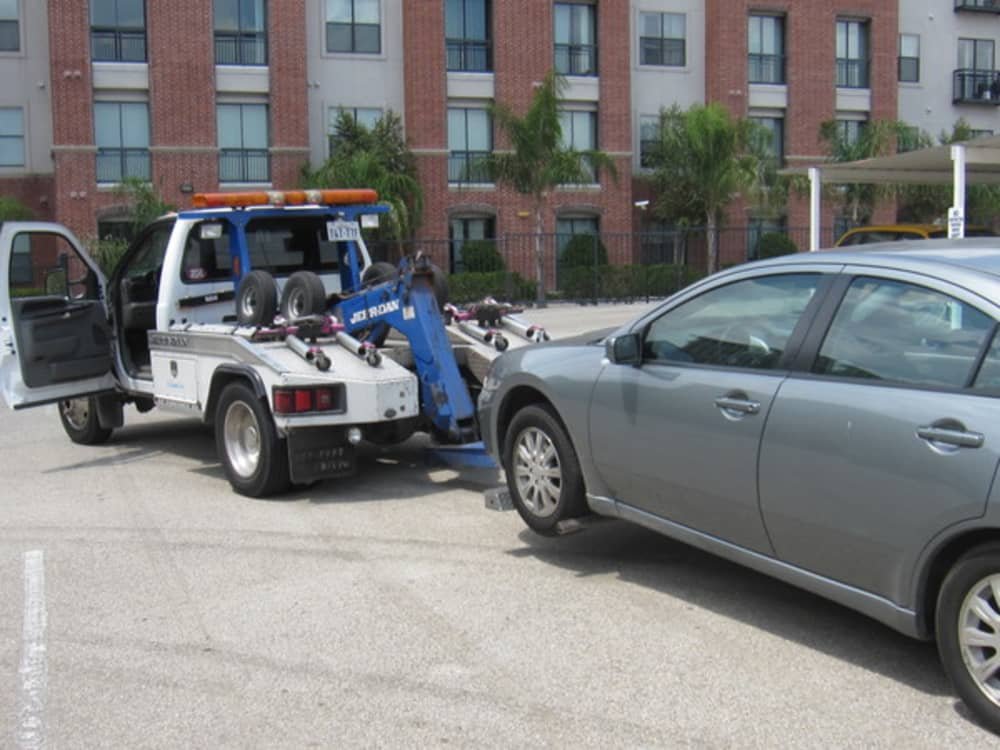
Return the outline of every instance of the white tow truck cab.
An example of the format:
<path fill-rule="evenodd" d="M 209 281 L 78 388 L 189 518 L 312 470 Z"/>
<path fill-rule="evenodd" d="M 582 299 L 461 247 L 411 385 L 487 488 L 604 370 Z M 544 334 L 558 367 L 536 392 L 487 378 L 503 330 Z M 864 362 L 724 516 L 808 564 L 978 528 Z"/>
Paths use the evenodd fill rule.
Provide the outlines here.
<path fill-rule="evenodd" d="M 293 350 L 282 336 L 238 323 L 234 298 L 237 283 L 249 268 L 270 272 L 279 292 L 289 276 L 304 269 L 320 275 L 326 296 L 361 287 L 361 274 L 372 264 L 358 225 L 359 218 L 382 211 L 372 191 L 291 191 L 283 193 L 213 194 L 197 196 L 202 207 L 157 219 L 136 238 L 107 280 L 70 230 L 55 223 L 7 222 L 0 225 L 0 396 L 13 409 L 57 402 L 62 424 L 72 441 L 89 444 L 104 442 L 123 421 L 123 404 L 132 403 L 142 412 L 155 406 L 197 416 L 214 425 L 219 456 L 235 490 L 255 497 L 280 491 L 292 484 L 354 472 L 354 445 L 362 439 L 393 440 L 411 434 L 420 416 L 418 378 L 395 358 L 386 356 L 376 368 L 331 336 L 313 337 L 312 345 L 327 358 L 328 370 Z"/>

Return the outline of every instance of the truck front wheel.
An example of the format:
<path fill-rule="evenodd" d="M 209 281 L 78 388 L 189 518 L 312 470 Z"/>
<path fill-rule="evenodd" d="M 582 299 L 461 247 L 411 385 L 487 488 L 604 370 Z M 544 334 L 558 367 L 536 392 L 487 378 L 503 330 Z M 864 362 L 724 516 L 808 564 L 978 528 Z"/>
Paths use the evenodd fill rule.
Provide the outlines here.
<path fill-rule="evenodd" d="M 219 399 L 215 420 L 215 433 L 218 454 L 231 485 L 238 493 L 253 497 L 262 497 L 288 489 L 290 481 L 287 451 L 284 441 L 279 438 L 272 418 L 267 407 L 248 385 L 241 382 L 233 382 L 226 386 Z"/>
<path fill-rule="evenodd" d="M 112 429 L 101 427 L 98 416 L 96 397 L 90 396 L 63 400 L 58 403 L 59 416 L 63 427 L 66 433 L 73 442 L 86 445 L 97 445 L 106 442 L 112 434 Z"/>

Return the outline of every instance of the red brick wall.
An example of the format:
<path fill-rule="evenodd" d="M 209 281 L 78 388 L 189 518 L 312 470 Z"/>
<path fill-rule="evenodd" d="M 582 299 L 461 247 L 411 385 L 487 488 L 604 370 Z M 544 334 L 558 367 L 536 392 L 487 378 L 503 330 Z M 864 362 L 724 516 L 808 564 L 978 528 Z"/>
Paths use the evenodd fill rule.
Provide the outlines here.
<path fill-rule="evenodd" d="M 34 219 L 39 220 L 50 220 L 54 218 L 54 175 L 39 175 L 20 177 L 0 178 L 0 197 L 14 198 L 30 210 Z"/>
<path fill-rule="evenodd" d="M 270 134 L 272 149 L 271 166 L 271 182 L 277 188 L 297 187 L 301 165 L 308 161 L 309 131 L 306 58 L 306 21 L 304 0 L 272 0 L 268 4 L 269 67 L 270 83 Z"/>

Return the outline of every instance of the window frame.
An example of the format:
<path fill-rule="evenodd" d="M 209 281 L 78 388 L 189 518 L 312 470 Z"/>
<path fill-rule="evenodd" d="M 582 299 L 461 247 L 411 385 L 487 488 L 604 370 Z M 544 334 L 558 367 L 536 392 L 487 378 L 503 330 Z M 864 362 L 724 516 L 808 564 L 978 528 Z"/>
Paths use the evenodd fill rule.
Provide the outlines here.
<path fill-rule="evenodd" d="M 383 9 L 384 11 L 383 0 L 375 0 L 378 10 L 378 23 L 356 22 L 356 4 L 359 0 L 344 0 L 350 3 L 351 11 L 351 22 L 345 23 L 329 20 L 330 14 L 330 4 L 337 0 L 324 0 L 320 7 L 323 12 L 323 20 L 322 29 L 323 37 L 322 46 L 323 54 L 327 56 L 342 55 L 363 55 L 380 56 L 384 54 L 383 32 L 384 28 Z M 350 27 L 351 49 L 330 49 L 330 25 L 345 25 Z M 357 50 L 357 26 L 373 26 L 377 31 L 377 50 Z"/>
<path fill-rule="evenodd" d="M 493 71 L 492 38 L 492 0 L 456 0 L 461 6 L 461 15 L 462 37 L 449 37 L 448 32 L 448 15 L 451 2 L 445 2 L 445 24 L 446 70 L 452 72 L 488 73 Z M 468 28 L 468 7 L 470 3 L 482 3 L 485 31 L 483 38 L 470 36 Z M 483 55 L 483 65 L 469 64 L 469 58 L 479 54 Z M 455 67 L 451 63 L 453 52 L 457 54 L 460 61 Z"/>
<path fill-rule="evenodd" d="M 558 74 L 566 76 L 595 77 L 599 76 L 598 31 L 597 7 L 594 3 L 578 2 L 555 2 L 553 6 L 553 68 Z M 576 18 L 577 13 L 587 13 L 589 24 L 589 31 L 593 41 L 589 43 L 578 40 Z M 570 13 L 569 27 L 570 35 L 568 42 L 559 39 L 557 14 L 561 11 Z M 589 66 L 580 66 L 587 69 L 579 70 L 574 62 L 581 53 L 589 57 Z M 566 70 L 560 70 L 560 53 L 564 49 L 566 54 Z"/>
<path fill-rule="evenodd" d="M 95 25 L 94 13 L 96 5 L 100 0 L 89 0 L 89 30 L 90 52 L 92 62 L 105 63 L 148 63 L 148 46 L 147 31 L 148 15 L 146 5 L 146 0 L 140 0 L 139 6 L 142 10 L 142 26 L 126 26 L 117 20 L 119 15 L 119 0 L 103 0 L 114 4 L 114 13 L 117 23 L 113 26 Z M 98 57 L 97 52 L 95 34 L 111 35 L 114 46 L 114 55 L 109 58 L 104 56 Z M 141 59 L 137 57 L 124 58 L 123 51 L 125 40 L 136 42 L 140 31 L 142 39 L 142 52 Z"/>
<path fill-rule="evenodd" d="M 835 38 L 835 84 L 837 88 L 860 89 L 870 89 L 871 41 L 871 26 L 870 19 L 852 18 L 837 18 Z M 859 49 L 852 51 L 852 30 L 856 30 L 856 45 Z M 844 55 L 841 56 L 842 27 L 843 29 Z"/>
<path fill-rule="evenodd" d="M 0 47 L 0 57 L 9 56 L 19 56 L 23 51 L 23 42 L 22 37 L 23 25 L 21 17 L 23 11 L 22 0 L 13 0 L 14 13 L 13 17 L 0 17 L 0 25 L 7 24 L 13 24 L 14 34 L 12 35 L 16 45 L 15 47 L 7 48 Z"/>
<path fill-rule="evenodd" d="M 97 151 L 95 158 L 95 176 L 98 185 L 113 185 L 120 184 L 126 179 L 133 177 L 149 182 L 151 178 L 151 122 L 149 102 L 139 101 L 99 99 L 93 102 L 94 126 L 94 141 Z M 125 145 L 124 114 L 123 106 L 142 106 L 145 110 L 146 129 L 145 146 L 135 146 Z M 98 136 L 98 123 L 97 108 L 107 106 L 117 107 L 118 147 L 104 147 L 97 145 L 101 139 Z M 119 171 L 119 178 L 111 180 L 101 180 L 101 156 L 117 156 Z M 138 158 L 144 167 L 141 174 L 130 174 L 128 169 L 129 159 Z"/>
<path fill-rule="evenodd" d="M 337 118 L 338 118 L 341 112 L 350 114 L 355 122 L 366 127 L 370 130 L 378 120 L 380 120 L 385 116 L 386 112 L 383 108 L 379 107 L 335 105 L 329 105 L 327 109 L 326 138 L 327 154 L 329 156 L 333 154 L 335 150 L 332 143 Z M 359 119 L 359 114 L 362 111 L 369 113 L 377 112 L 379 114 L 371 124 Z"/>
<path fill-rule="evenodd" d="M 21 106 L 0 106 L 0 111 L 17 111 L 20 115 L 20 134 L 14 134 L 0 133 L 0 141 L 20 141 L 21 163 L 13 163 L 0 162 L 0 170 L 22 170 L 28 167 L 28 151 L 27 130 L 25 112 L 25 108 Z"/>
<path fill-rule="evenodd" d="M 637 58 L 641 67 L 671 68 L 684 69 L 688 66 L 687 43 L 688 33 L 687 14 L 679 12 L 655 11 L 643 11 L 639 11 L 637 24 L 638 34 L 638 51 Z M 680 17 L 684 27 L 684 33 L 682 37 L 665 36 L 666 16 Z M 657 16 L 660 31 L 657 37 L 648 36 L 644 35 L 644 20 L 645 16 Z M 667 56 L 666 52 L 667 42 L 680 42 L 680 51 L 681 59 L 679 63 L 665 62 Z M 656 43 L 659 49 L 659 62 L 651 62 L 646 59 L 646 46 L 647 40 L 650 45 Z"/>
<path fill-rule="evenodd" d="M 920 34 L 899 33 L 897 64 L 897 83 L 920 83 Z M 914 40 L 916 45 L 916 56 L 904 55 L 904 40 Z M 904 77 L 904 64 L 909 63 L 915 70 L 910 77 Z"/>
<path fill-rule="evenodd" d="M 237 29 L 219 31 L 216 13 L 218 0 L 213 0 L 213 31 L 214 61 L 216 65 L 255 67 L 264 67 L 269 65 L 269 36 L 268 32 L 269 14 L 267 0 L 234 0 L 237 4 Z M 259 3 L 261 12 L 261 26 L 259 30 L 243 28 L 243 3 Z M 262 61 L 246 62 L 244 51 L 244 45 L 246 41 L 262 42 Z M 220 61 L 220 41 L 235 41 L 236 58 L 235 62 Z"/>
<path fill-rule="evenodd" d="M 466 242 L 492 242 L 499 252 L 499 241 L 496 234 L 496 214 L 491 214 L 470 212 L 468 213 L 455 213 L 448 217 L 449 273 L 460 273 L 466 271 L 462 257 L 462 248 Z M 468 227 L 470 222 L 483 222 L 485 236 L 481 238 L 468 236 Z M 455 237 L 455 225 L 459 221 L 463 227 L 462 237 Z"/>
<path fill-rule="evenodd" d="M 483 164 L 476 164 L 477 160 L 489 156 L 492 152 L 495 144 L 493 130 L 493 122 L 488 109 L 483 106 L 473 106 L 454 104 L 447 107 L 446 116 L 448 120 L 448 182 L 453 185 L 470 184 L 493 184 L 488 174 L 483 172 Z M 485 151 L 469 149 L 470 135 L 470 120 L 468 115 L 473 112 L 484 114 L 486 119 L 486 132 L 489 143 L 489 149 Z M 450 125 L 452 113 L 462 113 L 463 123 L 463 133 L 466 149 L 454 149 L 451 140 L 452 133 Z M 456 165 L 469 175 L 468 179 L 454 176 Z"/>
<path fill-rule="evenodd" d="M 558 113 L 560 118 L 560 122 L 563 138 L 562 144 L 565 148 L 578 151 L 592 150 L 597 151 L 600 143 L 598 110 L 586 108 L 560 108 Z M 574 123 L 575 115 L 587 114 L 591 120 L 590 129 L 593 135 L 592 144 L 585 149 L 578 148 L 574 142 L 575 127 Z M 577 185 L 595 185 L 600 183 L 600 176 L 596 168 L 588 162 L 590 177 L 589 181 L 580 183 L 566 183 Z M 563 116 L 569 118 L 569 128 L 566 127 L 562 121 Z"/>
<path fill-rule="evenodd" d="M 240 139 L 241 145 L 240 149 L 224 147 L 218 142 L 218 175 L 220 184 L 270 184 L 271 180 L 270 149 L 272 130 L 270 120 L 271 109 L 269 103 L 257 102 L 236 102 L 222 101 L 216 103 L 216 120 L 218 124 L 221 107 L 238 107 L 240 114 Z M 262 148 L 248 148 L 245 142 L 245 128 L 244 124 L 245 112 L 248 107 L 263 108 L 266 134 L 266 145 Z M 234 157 L 238 153 L 240 160 L 241 179 L 223 179 L 223 161 L 227 156 Z M 249 178 L 250 168 L 247 160 L 254 155 L 259 155 L 262 151 L 264 155 L 266 178 L 259 180 Z"/>
<path fill-rule="evenodd" d="M 784 15 L 759 12 L 751 12 L 748 17 L 748 84 L 786 85 L 785 44 L 786 24 Z M 778 31 L 769 39 L 765 29 L 765 22 L 772 22 Z M 766 41 L 771 41 L 777 49 L 773 52 L 765 52 Z M 770 62 L 776 72 L 770 78 L 762 72 L 767 70 Z M 757 37 L 758 44 L 754 45 L 754 28 L 755 24 L 759 27 Z M 754 75 L 755 68 L 761 71 L 760 75 Z M 759 51 L 754 51 L 755 46 L 759 47 Z"/>

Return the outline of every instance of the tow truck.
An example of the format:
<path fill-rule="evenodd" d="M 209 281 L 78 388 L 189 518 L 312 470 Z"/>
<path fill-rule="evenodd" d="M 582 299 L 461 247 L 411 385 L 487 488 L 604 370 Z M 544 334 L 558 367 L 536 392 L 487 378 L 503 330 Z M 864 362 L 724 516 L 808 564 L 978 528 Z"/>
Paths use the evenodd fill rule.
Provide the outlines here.
<path fill-rule="evenodd" d="M 254 497 L 356 472 L 355 447 L 362 441 L 394 443 L 423 428 L 442 444 L 477 446 L 474 399 L 491 359 L 510 344 L 544 340 L 544 332 L 491 302 L 469 312 L 446 304 L 439 272 L 425 258 L 403 258 L 398 266 L 372 262 L 361 232 L 387 210 L 372 190 L 294 190 L 196 194 L 191 208 L 161 218 L 142 231 L 107 278 L 70 230 L 56 223 L 6 222 L 0 228 L 0 323 L 0 396 L 15 410 L 54 402 L 69 439 L 82 444 L 103 444 L 123 422 L 126 403 L 143 413 L 155 407 L 198 417 L 213 427 L 218 455 L 233 489 Z"/>

